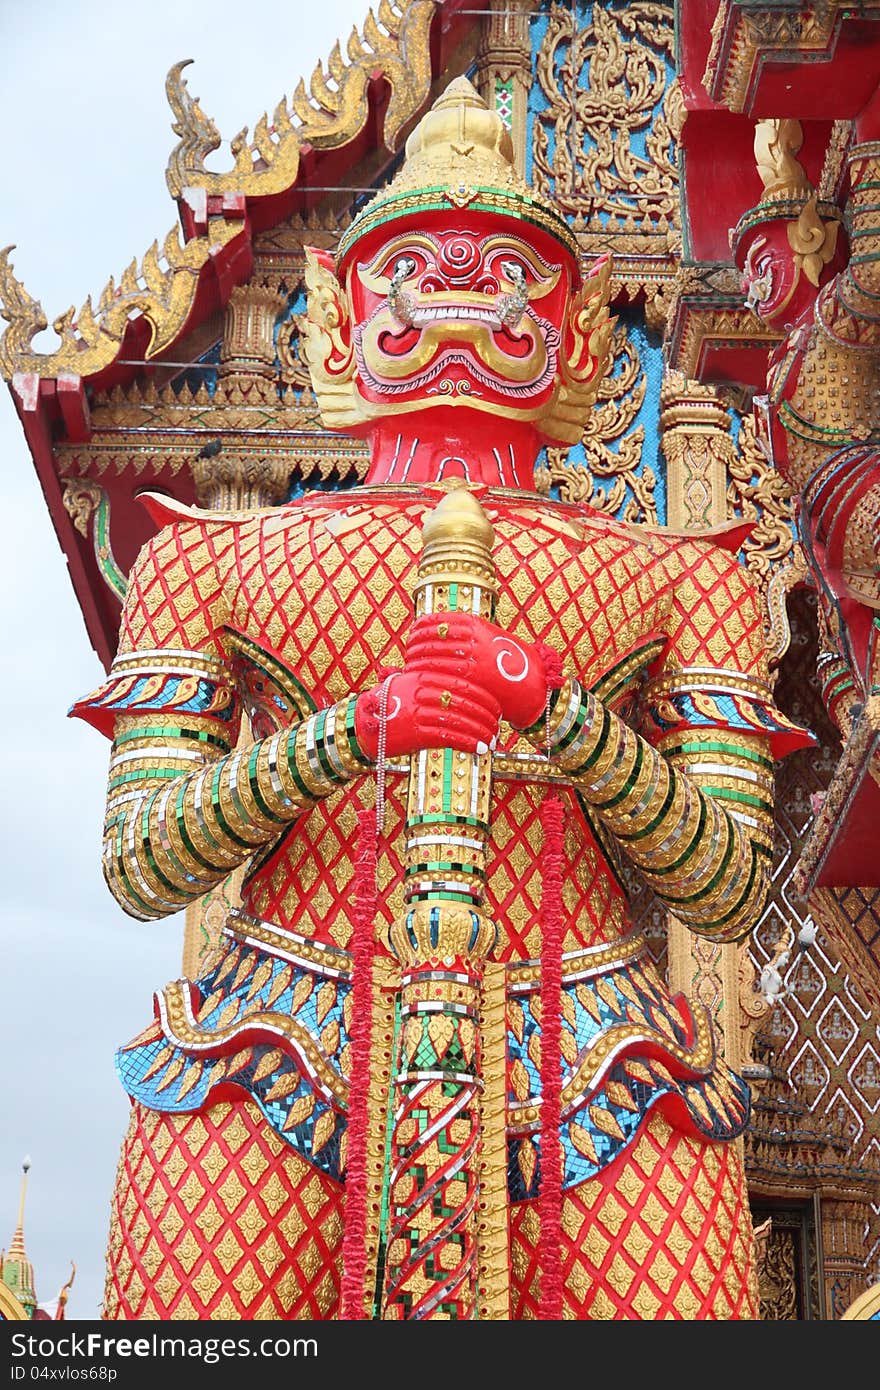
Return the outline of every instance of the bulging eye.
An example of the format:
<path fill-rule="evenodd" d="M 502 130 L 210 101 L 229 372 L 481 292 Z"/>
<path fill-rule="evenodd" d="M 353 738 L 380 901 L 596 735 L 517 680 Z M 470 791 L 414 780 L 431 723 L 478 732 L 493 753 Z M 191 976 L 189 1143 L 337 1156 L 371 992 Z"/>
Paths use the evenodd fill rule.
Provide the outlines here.
<path fill-rule="evenodd" d="M 393 285 L 400 285 L 417 274 L 424 265 L 424 259 L 408 252 L 400 252 L 390 257 L 382 267 L 381 274 L 387 277 Z"/>
<path fill-rule="evenodd" d="M 399 283 L 413 275 L 417 269 L 417 264 L 414 258 L 410 256 L 405 255 L 397 257 L 393 264 L 392 277 L 392 282 Z"/>
<path fill-rule="evenodd" d="M 423 272 L 430 258 L 429 248 L 399 237 L 390 241 L 379 250 L 371 262 L 357 265 L 357 275 L 362 285 L 374 295 L 384 298 L 391 292 L 397 294 L 405 284 Z"/>
<path fill-rule="evenodd" d="M 488 271 L 497 277 L 504 292 L 513 292 L 519 301 L 541 299 L 553 291 L 559 281 L 562 267 L 545 261 L 535 249 L 526 244 L 490 236 L 485 245 L 485 258 Z"/>
<path fill-rule="evenodd" d="M 518 290 L 525 291 L 528 283 L 528 277 L 526 269 L 519 261 L 508 259 L 503 259 L 498 263 L 501 271 L 510 283 Z"/>

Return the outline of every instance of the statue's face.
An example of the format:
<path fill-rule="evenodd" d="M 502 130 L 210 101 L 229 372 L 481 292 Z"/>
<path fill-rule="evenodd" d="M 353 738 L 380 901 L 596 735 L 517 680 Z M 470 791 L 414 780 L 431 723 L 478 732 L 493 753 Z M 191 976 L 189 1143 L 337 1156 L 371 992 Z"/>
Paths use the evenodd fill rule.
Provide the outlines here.
<path fill-rule="evenodd" d="M 385 414 L 442 404 L 469 404 L 486 411 L 536 419 L 557 390 L 560 352 L 570 295 L 570 270 L 562 254 L 554 256 L 553 244 L 504 219 L 461 217 L 448 219 L 453 225 L 426 225 L 417 230 L 390 229 L 386 238 L 352 263 L 347 280 L 359 387 L 362 398 Z"/>
<path fill-rule="evenodd" d="M 815 199 L 806 204 L 797 218 L 771 218 L 746 231 L 736 248 L 736 260 L 742 272 L 743 293 L 747 304 L 764 322 L 781 331 L 788 332 L 812 306 L 818 289 L 830 279 L 842 263 L 842 252 L 838 237 L 839 223 L 835 220 L 822 221 L 815 210 Z"/>
<path fill-rule="evenodd" d="M 796 265 L 786 235 L 785 223 L 780 220 L 762 224 L 760 228 L 747 233 L 737 251 L 737 259 L 742 271 L 742 287 L 747 306 L 764 321 L 780 328 L 785 327 L 790 316 L 786 311 L 791 308 L 798 277 Z"/>
<path fill-rule="evenodd" d="M 556 445 L 577 443 L 609 362 L 614 322 L 608 312 L 612 267 L 608 255 L 594 261 L 575 288 L 576 264 L 550 235 L 510 217 L 450 212 L 424 214 L 415 228 L 396 222 L 361 243 L 344 268 L 344 285 L 339 282 L 329 252 L 306 248 L 307 313 L 303 345 L 325 427 L 360 434 L 384 418 L 443 407 L 494 415 L 533 426 L 539 436 Z"/>

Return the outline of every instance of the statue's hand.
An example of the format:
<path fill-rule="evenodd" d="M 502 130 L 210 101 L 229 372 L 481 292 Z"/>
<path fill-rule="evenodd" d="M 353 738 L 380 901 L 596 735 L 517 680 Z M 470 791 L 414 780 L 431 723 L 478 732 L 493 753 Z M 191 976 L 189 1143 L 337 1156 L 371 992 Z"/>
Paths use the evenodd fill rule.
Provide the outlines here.
<path fill-rule="evenodd" d="M 404 670 L 391 675 L 387 690 L 386 751 L 389 756 L 414 752 L 424 748 L 447 747 L 480 754 L 493 746 L 501 717 L 517 729 L 527 727 L 538 719 L 546 699 L 547 675 L 544 648 L 514 640 L 495 625 L 473 614 L 439 613 L 417 619 L 407 642 Z M 356 730 L 359 743 L 368 756 L 376 757 L 380 718 L 379 687 L 375 687 L 357 699 Z"/>
<path fill-rule="evenodd" d="M 498 626 L 476 615 L 455 612 L 428 615 L 416 620 L 407 642 L 406 661 L 407 670 L 413 662 L 436 673 L 458 674 L 470 688 L 483 690 L 496 699 L 503 718 L 516 729 L 526 728 L 538 719 L 546 702 L 549 665 L 560 663 L 557 654 L 544 646 L 514 639 Z"/>
<path fill-rule="evenodd" d="M 484 753 L 494 744 L 499 725 L 500 709 L 496 700 L 484 691 L 474 691 L 463 678 L 433 671 L 407 669 L 390 674 L 385 681 L 358 697 L 355 713 L 355 730 L 359 745 L 371 760 L 377 759 L 382 718 L 382 688 L 385 684 L 385 752 L 388 757 L 413 753 L 423 749 L 447 747 L 466 752 Z"/>
<path fill-rule="evenodd" d="M 466 752 L 484 752 L 493 744 L 501 718 L 516 728 L 526 728 L 537 720 L 546 700 L 549 659 L 556 655 L 540 645 L 516 641 L 494 624 L 471 613 L 434 613 L 416 620 L 407 640 L 405 668 L 392 676 L 388 689 L 388 718 L 386 722 L 386 752 L 412 753 L 421 748 L 459 748 Z M 378 688 L 372 689 L 357 702 L 357 740 L 370 757 L 378 740 Z"/>

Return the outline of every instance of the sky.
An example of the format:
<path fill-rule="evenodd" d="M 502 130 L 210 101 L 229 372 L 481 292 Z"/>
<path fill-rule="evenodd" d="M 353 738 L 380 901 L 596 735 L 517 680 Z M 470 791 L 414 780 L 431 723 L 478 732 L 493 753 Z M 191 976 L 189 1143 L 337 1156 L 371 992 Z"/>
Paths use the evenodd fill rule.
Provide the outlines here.
<path fill-rule="evenodd" d="M 16 1223 L 22 1159 L 31 1157 L 25 1226 L 25 1245 L 35 1268 L 38 1299 L 49 1303 L 77 1264 L 66 1314 L 74 1320 L 99 1317 L 111 1191 L 129 1104 L 114 1073 L 113 1051 L 150 1021 L 153 991 L 181 973 L 183 915 L 146 925 L 125 916 L 110 896 L 100 872 L 100 840 L 109 747 L 99 734 L 65 714 L 72 701 L 100 684 L 104 671 L 92 650 L 8 388 L 0 382 L 0 628 L 4 635 L 0 706 L 5 793 L 0 805 L 0 1247 L 8 1247 Z M 195 60 L 187 72 L 190 90 L 227 140 L 291 92 L 367 16 L 368 0 L 326 0 L 253 7 L 238 0 L 212 0 L 210 6 L 179 0 L 155 0 L 136 6 L 114 0 L 44 0 L 33 6 L 0 0 L 0 121 L 4 148 L 0 200 L 0 247 L 15 243 L 12 266 L 50 320 L 100 289 L 178 220 L 163 174 L 175 141 L 163 85 L 168 68 L 185 57 Z M 33 346 L 52 351 L 51 328 Z"/>

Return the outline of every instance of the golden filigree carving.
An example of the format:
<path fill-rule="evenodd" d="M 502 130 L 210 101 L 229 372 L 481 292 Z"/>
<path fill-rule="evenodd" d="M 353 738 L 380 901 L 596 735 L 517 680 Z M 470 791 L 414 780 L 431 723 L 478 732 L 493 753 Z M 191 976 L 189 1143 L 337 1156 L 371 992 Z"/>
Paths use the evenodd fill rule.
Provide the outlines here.
<path fill-rule="evenodd" d="M 737 449 L 731 453 L 729 465 L 728 505 L 731 511 L 756 524 L 743 546 L 743 557 L 763 600 L 765 630 L 771 666 L 775 666 L 787 648 L 790 634 L 785 609 L 785 595 L 804 574 L 805 564 L 794 537 L 794 501 L 791 487 L 770 462 L 758 438 L 754 416 L 746 416 L 742 422 Z"/>
<path fill-rule="evenodd" d="M 286 386 L 294 388 L 297 394 L 299 408 L 304 417 L 313 421 L 316 428 L 320 428 L 320 421 L 317 400 L 312 385 L 311 374 L 302 354 L 301 346 L 303 333 L 301 317 L 297 316 L 291 322 L 289 330 L 279 332 L 277 343 L 277 351 L 280 369 L 280 379 Z"/>
<path fill-rule="evenodd" d="M 264 275 L 269 264 L 279 267 L 283 264 L 291 263 L 299 268 L 300 274 L 304 275 L 304 247 L 309 246 L 335 251 L 340 234 L 352 222 L 349 211 L 331 211 L 312 209 L 305 214 L 293 216 L 287 220 L 260 232 L 254 239 L 255 274 Z"/>
<path fill-rule="evenodd" d="M 302 369 L 289 370 L 285 363 L 290 352 L 285 335 L 279 345 L 283 353 L 280 381 L 269 382 L 256 377 L 250 382 L 242 381 L 242 373 L 218 378 L 212 395 L 204 379 L 195 387 L 187 380 L 159 387 L 150 381 L 135 382 L 126 387 L 120 385 L 96 397 L 91 414 L 93 437 L 106 431 L 144 429 L 167 430 L 186 428 L 198 434 L 221 430 L 276 433 L 319 427 L 317 411 L 310 392 L 305 400 L 301 395 Z"/>
<path fill-rule="evenodd" d="M 787 603 L 789 593 L 808 580 L 808 565 L 800 543 L 794 542 L 787 558 L 782 561 L 771 571 L 764 590 L 766 604 L 765 627 L 768 667 L 773 678 L 776 673 L 779 664 L 789 647 L 791 635 Z"/>
<path fill-rule="evenodd" d="M 175 119 L 172 129 L 181 137 L 169 159 L 165 180 L 173 197 L 179 198 L 186 188 L 197 188 L 215 195 L 231 191 L 258 196 L 285 191 L 296 181 L 303 145 L 332 150 L 346 144 L 363 128 L 369 114 L 368 91 L 372 77 L 381 72 L 391 89 L 384 120 L 385 146 L 394 151 L 402 128 L 427 97 L 431 83 L 430 30 L 437 0 L 380 0 L 377 15 L 370 9 L 362 33 L 353 28 L 343 56 L 337 41 L 325 67 L 318 63 L 307 87 L 301 79 L 290 101 L 281 98 L 270 121 L 265 113 L 258 121 L 249 142 L 247 126 L 229 142 L 234 161 L 232 169 L 218 173 L 205 169 L 204 159 L 221 144 L 215 124 L 203 114 L 197 99 L 190 97 L 182 72 L 187 62 L 177 63 L 170 72 L 165 86 Z"/>
<path fill-rule="evenodd" d="M 63 483 L 63 503 L 78 532 L 87 540 L 91 529 L 95 557 L 100 574 L 118 600 L 124 599 L 126 587 L 126 576 L 115 559 L 110 542 L 110 502 L 107 492 L 99 485 L 85 478 L 64 478 Z"/>
<path fill-rule="evenodd" d="M 661 395 L 661 443 L 667 462 L 668 518 L 671 526 L 704 528 L 722 523 L 732 514 L 755 524 L 743 547 L 743 558 L 761 597 L 770 666 L 774 669 L 787 649 L 790 636 L 785 600 L 789 590 L 805 576 L 804 558 L 794 540 L 793 503 L 791 488 L 773 467 L 758 436 L 753 415 L 744 416 L 736 445 L 731 434 L 731 419 L 720 389 L 687 378 L 677 370 L 666 370 Z"/>
<path fill-rule="evenodd" d="M 173 114 L 172 129 L 180 141 L 173 154 L 182 168 L 201 167 L 208 156 L 220 147 L 223 138 L 213 120 L 203 112 L 198 98 L 190 97 L 183 75 L 183 69 L 192 64 L 193 59 L 184 59 L 173 65 L 167 75 L 165 83 L 166 97 Z"/>
<path fill-rule="evenodd" d="M 54 451 L 60 472 L 74 478 L 131 476 L 143 483 L 176 476 L 191 466 L 193 459 L 193 437 L 172 431 L 146 429 L 142 431 L 111 431 L 93 436 L 87 445 L 64 445 Z M 331 439 L 306 429 L 256 435 L 237 430 L 224 439 L 224 448 L 246 460 L 251 456 L 262 461 L 270 450 L 282 461 L 291 483 L 312 478 L 346 480 L 364 478 L 368 463 L 368 451 L 360 441 L 337 437 Z"/>
<path fill-rule="evenodd" d="M 523 176 L 525 170 L 527 115 L 528 100 L 532 82 L 532 61 L 530 35 L 532 0 L 490 0 L 490 7 L 483 22 L 477 61 L 475 84 L 489 107 L 498 110 L 513 139 L 515 165 L 518 173 Z"/>
<path fill-rule="evenodd" d="M 105 491 L 97 484 L 85 479 L 64 481 L 63 503 L 77 530 L 84 538 L 88 537 L 89 529 L 92 516 L 99 505 Z"/>
<path fill-rule="evenodd" d="M 538 470 L 536 480 L 539 490 L 547 492 L 552 485 L 558 485 L 563 500 L 586 503 L 604 512 L 621 516 L 625 521 L 657 524 L 657 511 L 653 494 L 657 476 L 648 464 L 639 473 L 645 434 L 644 425 L 633 426 L 644 401 L 646 390 L 646 379 L 636 345 L 627 337 L 625 326 L 620 325 L 614 331 L 611 341 L 612 368 L 599 385 L 596 406 L 589 412 L 581 439 L 585 455 L 584 463 L 569 462 L 569 449 L 547 448 L 547 468 Z"/>
<path fill-rule="evenodd" d="M 585 250 L 607 247 L 609 237 L 620 240 L 625 253 L 659 255 L 680 250 L 677 146 L 686 113 L 678 81 L 667 79 L 674 59 L 673 12 L 667 5 L 640 0 L 623 8 L 611 10 L 595 5 L 587 25 L 570 6 L 553 5 L 548 12 L 548 27 L 535 60 L 536 80 L 547 106 L 536 114 L 533 139 L 534 186 L 559 201 Z M 631 295 L 645 288 L 655 292 L 658 267 L 630 266 Z M 614 278 L 619 289 L 624 268 L 621 262 Z M 636 148 L 644 130 L 644 154 Z"/>
<path fill-rule="evenodd" d="M 8 381 L 15 372 L 33 372 L 42 377 L 54 377 L 65 371 L 88 378 L 110 364 L 117 356 L 130 319 L 140 313 L 150 326 L 150 338 L 144 350 L 145 359 L 155 358 L 175 341 L 190 314 L 203 267 L 242 231 L 241 223 L 212 217 L 206 234 L 181 245 L 177 227 L 167 234 L 161 251 L 155 241 L 138 266 L 134 259 L 125 270 L 118 285 L 111 276 L 94 308 L 89 296 L 77 315 L 73 306 L 55 320 L 53 326 L 62 343 L 49 353 L 34 352 L 30 341 L 48 324 L 40 304 L 30 296 L 15 276 L 6 251 L 0 254 L 0 313 L 9 325 L 0 341 L 0 373 Z"/>
<path fill-rule="evenodd" d="M 794 1241 L 794 1231 L 786 1229 L 775 1230 L 771 1227 L 766 1243 L 759 1281 L 762 1320 L 797 1320 L 798 1284 L 797 1275 L 797 1253 Z"/>
<path fill-rule="evenodd" d="M 19 364 L 29 359 L 31 339 L 46 328 L 48 323 L 41 305 L 27 291 L 24 286 L 15 276 L 9 257 L 15 246 L 9 246 L 0 251 L 0 316 L 8 325 L 0 341 L 0 371 L 5 379 L 9 381 L 16 370 L 23 370 Z"/>

